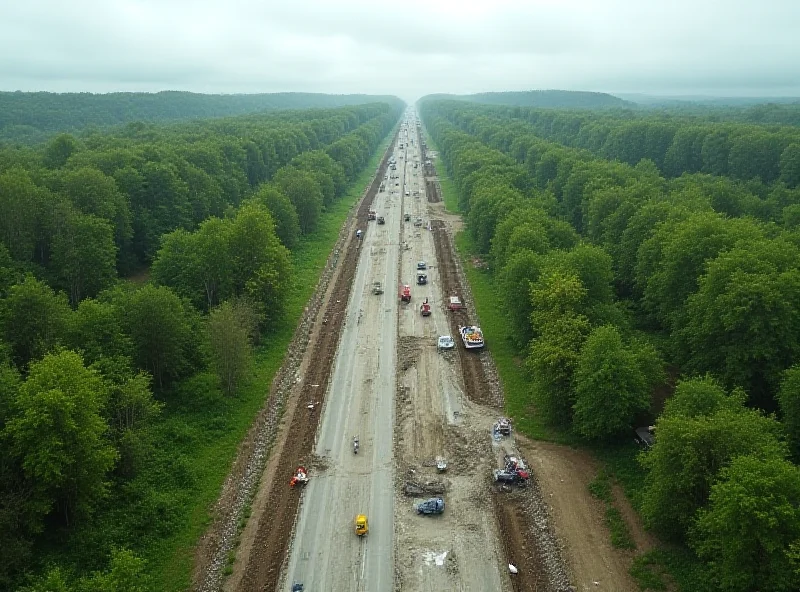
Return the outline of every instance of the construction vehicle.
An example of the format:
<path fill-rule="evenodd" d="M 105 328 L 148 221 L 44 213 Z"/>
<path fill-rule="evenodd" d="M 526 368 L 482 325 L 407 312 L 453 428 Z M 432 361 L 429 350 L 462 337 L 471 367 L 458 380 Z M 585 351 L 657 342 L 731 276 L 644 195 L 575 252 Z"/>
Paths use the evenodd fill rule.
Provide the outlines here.
<path fill-rule="evenodd" d="M 371 221 L 376 219 L 377 215 L 377 213 L 373 210 L 369 210 L 368 213 L 368 220 Z"/>
<path fill-rule="evenodd" d="M 480 328 L 476 326 L 459 326 L 459 333 L 466 349 L 476 349 L 484 347 L 484 341 L 482 332 Z"/>
<path fill-rule="evenodd" d="M 355 533 L 359 536 L 365 536 L 368 532 L 368 523 L 367 516 L 362 514 L 358 514 L 355 519 Z"/>
<path fill-rule="evenodd" d="M 420 514 L 427 515 L 439 514 L 443 513 L 445 506 L 444 500 L 440 497 L 434 497 L 414 505 L 414 509 Z"/>
<path fill-rule="evenodd" d="M 511 433 L 511 421 L 507 418 L 500 418 L 494 425 L 494 432 L 504 436 L 509 436 Z"/>
<path fill-rule="evenodd" d="M 303 466 L 298 466 L 290 482 L 290 486 L 294 487 L 299 484 L 302 485 L 307 484 L 309 479 L 307 469 Z"/>
<path fill-rule="evenodd" d="M 377 224 L 381 225 L 385 224 L 385 220 L 383 216 L 379 216 L 377 219 Z"/>
<path fill-rule="evenodd" d="M 372 288 L 372 293 L 375 295 L 380 295 L 384 293 L 381 282 L 374 282 Z"/>
<path fill-rule="evenodd" d="M 423 285 L 427 284 L 427 275 L 423 273 L 418 273 L 417 276 L 417 285 Z"/>
<path fill-rule="evenodd" d="M 493 471 L 494 481 L 497 483 L 512 485 L 517 485 L 521 487 L 525 487 L 530 476 L 527 470 L 518 470 L 496 469 Z"/>
<path fill-rule="evenodd" d="M 404 285 L 400 294 L 400 300 L 404 302 L 410 302 L 411 300 L 411 295 L 410 286 L 408 285 Z"/>
<path fill-rule="evenodd" d="M 420 312 L 421 316 L 426 317 L 430 316 L 431 314 L 431 309 L 430 304 L 426 301 L 421 304 L 420 308 Z"/>
<path fill-rule="evenodd" d="M 463 304 L 458 296 L 450 296 L 449 298 L 448 309 L 452 311 L 461 310 L 464 308 Z"/>
<path fill-rule="evenodd" d="M 439 351 L 446 350 L 450 350 L 455 348 L 455 340 L 451 336 L 447 335 L 443 336 L 438 337 L 437 348 Z"/>

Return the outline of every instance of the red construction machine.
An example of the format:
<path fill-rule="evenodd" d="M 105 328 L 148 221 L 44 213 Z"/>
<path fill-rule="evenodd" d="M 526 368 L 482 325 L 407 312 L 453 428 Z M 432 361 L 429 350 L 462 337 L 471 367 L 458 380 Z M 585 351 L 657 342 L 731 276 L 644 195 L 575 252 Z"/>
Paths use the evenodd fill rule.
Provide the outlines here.
<path fill-rule="evenodd" d="M 290 481 L 290 486 L 294 487 L 299 484 L 302 485 L 308 483 L 308 474 L 307 469 L 303 466 L 298 466 L 295 473 Z"/>
<path fill-rule="evenodd" d="M 400 300 L 403 302 L 410 302 L 411 300 L 411 293 L 410 286 L 408 285 L 404 285 L 401 291 L 400 296 Z"/>

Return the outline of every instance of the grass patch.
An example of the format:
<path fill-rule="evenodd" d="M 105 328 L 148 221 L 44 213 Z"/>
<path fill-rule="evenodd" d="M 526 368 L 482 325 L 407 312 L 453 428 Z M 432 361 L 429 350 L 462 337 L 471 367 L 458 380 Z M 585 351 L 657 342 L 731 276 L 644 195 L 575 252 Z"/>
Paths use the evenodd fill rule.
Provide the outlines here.
<path fill-rule="evenodd" d="M 658 561 L 657 552 L 652 551 L 645 554 L 635 557 L 629 571 L 630 574 L 634 579 L 642 592 L 649 591 L 660 591 L 668 589 L 663 577 L 663 565 Z"/>
<path fill-rule="evenodd" d="M 601 470 L 592 482 L 587 486 L 592 496 L 607 503 L 611 503 L 613 499 L 610 478 L 605 470 Z"/>
<path fill-rule="evenodd" d="M 615 548 L 635 550 L 636 546 L 627 524 L 618 509 L 614 506 L 611 477 L 605 469 L 601 469 L 593 481 L 589 483 L 588 488 L 592 496 L 604 503 L 606 507 L 605 516 L 605 522 L 610 531 L 611 543 Z"/>
<path fill-rule="evenodd" d="M 442 199 L 445 205 L 447 211 L 455 214 L 460 212 L 458 201 L 458 194 L 452 180 L 449 176 L 445 166 L 441 159 L 437 157 L 436 169 L 443 195 Z M 426 130 L 423 129 L 422 131 L 426 144 L 430 149 L 436 151 L 440 156 L 441 152 L 438 147 Z"/>
<path fill-rule="evenodd" d="M 595 447 L 594 452 L 599 459 L 603 461 L 607 472 L 621 485 L 626 496 L 637 510 L 640 509 L 645 490 L 645 482 L 647 473 L 638 460 L 642 450 L 635 442 L 612 446 Z"/>
<path fill-rule="evenodd" d="M 606 509 L 605 516 L 606 524 L 610 530 L 612 546 L 616 548 L 634 550 L 636 546 L 626 522 L 617 508 L 609 504 Z"/>

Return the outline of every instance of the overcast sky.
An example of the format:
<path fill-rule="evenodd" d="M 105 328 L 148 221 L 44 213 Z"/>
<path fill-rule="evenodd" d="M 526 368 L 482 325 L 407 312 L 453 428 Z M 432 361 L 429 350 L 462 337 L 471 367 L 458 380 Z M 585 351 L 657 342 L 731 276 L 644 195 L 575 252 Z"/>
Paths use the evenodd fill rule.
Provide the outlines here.
<path fill-rule="evenodd" d="M 0 90 L 93 91 L 153 91 L 171 89 L 224 93 L 298 91 L 342 93 L 395 94 L 409 101 L 433 92 L 464 93 L 501 90 L 558 89 L 667 94 L 764 95 L 800 95 L 800 0 L 398 0 L 393 2 L 365 0 L 0 0 Z"/>

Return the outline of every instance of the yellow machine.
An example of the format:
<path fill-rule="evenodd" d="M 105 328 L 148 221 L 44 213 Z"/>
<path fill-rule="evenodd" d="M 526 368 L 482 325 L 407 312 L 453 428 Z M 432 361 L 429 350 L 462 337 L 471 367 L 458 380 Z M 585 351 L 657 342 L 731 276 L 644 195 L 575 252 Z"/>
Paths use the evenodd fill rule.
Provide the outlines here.
<path fill-rule="evenodd" d="M 366 515 L 361 514 L 356 517 L 355 522 L 355 531 L 358 536 L 362 536 L 368 534 L 368 523 Z"/>

